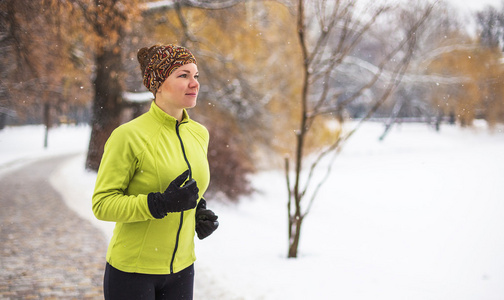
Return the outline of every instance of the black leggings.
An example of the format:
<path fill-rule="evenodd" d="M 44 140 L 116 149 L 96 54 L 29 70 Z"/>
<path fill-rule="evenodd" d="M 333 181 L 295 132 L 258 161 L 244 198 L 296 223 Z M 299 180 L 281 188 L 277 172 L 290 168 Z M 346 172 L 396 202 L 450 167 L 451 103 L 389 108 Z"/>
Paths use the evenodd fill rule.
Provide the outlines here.
<path fill-rule="evenodd" d="M 104 278 L 104 292 L 105 300 L 116 300 L 114 299 L 127 300 L 129 299 L 134 300 L 144 299 L 153 300 L 168 300 L 193 299 L 194 273 L 194 264 L 177 273 L 165 275 L 157 275 L 134 273 L 129 273 L 118 270 L 107 263 Z"/>

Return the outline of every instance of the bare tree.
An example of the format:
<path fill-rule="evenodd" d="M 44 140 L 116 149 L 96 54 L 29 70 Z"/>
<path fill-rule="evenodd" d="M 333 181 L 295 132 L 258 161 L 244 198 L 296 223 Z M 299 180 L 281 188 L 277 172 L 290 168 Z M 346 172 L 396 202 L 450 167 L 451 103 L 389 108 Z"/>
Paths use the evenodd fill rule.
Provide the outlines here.
<path fill-rule="evenodd" d="M 10 0 L 0 2 L 0 43 L 1 53 L 0 62 L 1 66 L 0 99 L 0 118 L 7 113 L 13 115 L 14 110 L 19 118 L 26 119 L 37 122 L 42 120 L 46 128 L 45 147 L 48 143 L 48 130 L 55 121 L 54 115 L 58 113 L 64 113 L 67 106 L 61 104 L 65 103 L 64 95 L 65 89 L 72 85 L 76 77 L 70 75 L 73 67 L 69 58 L 63 55 L 69 44 L 66 40 L 69 25 L 62 11 L 68 8 L 70 4 L 59 1 L 46 0 L 42 1 L 14 1 Z M 65 102 L 72 103 L 73 99 Z"/>
<path fill-rule="evenodd" d="M 494 6 L 487 6 L 483 11 L 478 12 L 476 16 L 478 25 L 480 29 L 480 43 L 484 46 L 488 48 L 493 48 L 497 47 L 501 49 L 501 51 L 504 50 L 504 7 L 499 12 Z"/>
<path fill-rule="evenodd" d="M 504 122 L 504 107 L 503 96 L 504 90 L 502 87 L 502 63 L 498 62 L 502 60 L 502 55 L 504 51 L 504 3 L 502 1 L 500 10 L 488 5 L 484 10 L 477 13 L 477 21 L 479 29 L 479 41 L 486 53 L 485 58 L 495 57 L 497 61 L 491 62 L 486 66 L 484 74 L 478 78 L 480 82 L 479 88 L 485 92 L 482 98 L 483 105 L 483 116 L 493 130 L 497 122 Z"/>
<path fill-rule="evenodd" d="M 338 75 L 352 65 L 359 67 L 364 62 L 353 55 L 364 37 L 371 38 L 373 27 L 394 11 L 392 7 L 371 2 L 365 4 L 361 1 L 309 1 L 298 0 L 297 27 L 303 62 L 303 85 L 301 97 L 301 113 L 295 148 L 294 169 L 291 175 L 290 161 L 287 157 L 285 161 L 286 181 L 288 192 L 288 232 L 289 242 L 288 257 L 297 257 L 301 228 L 304 219 L 309 212 L 320 188 L 327 179 L 331 171 L 331 163 L 327 168 L 322 179 L 317 182 L 313 182 L 313 175 L 323 158 L 331 154 L 335 157 L 343 145 L 360 126 L 355 127 L 352 131 L 338 136 L 335 141 L 319 152 L 318 157 L 305 168 L 305 158 L 306 142 L 309 134 L 313 129 L 315 120 L 331 114 L 336 115 L 339 122 L 343 122 L 343 113 L 346 107 L 370 91 L 374 101 L 359 125 L 371 116 L 391 94 L 400 82 L 408 66 L 411 55 L 415 48 L 417 30 L 428 17 L 432 9 L 430 5 L 409 15 L 408 21 L 401 24 L 404 30 L 388 37 L 382 49 L 383 53 L 380 58 L 375 59 L 372 70 L 352 87 L 337 87 Z M 383 83 L 379 90 L 376 86 L 379 81 Z M 306 179 L 301 175 L 307 171 Z M 308 203 L 302 206 L 306 197 Z M 309 188 L 313 188 L 310 194 L 307 193 Z M 308 3 L 313 5 L 307 7 Z M 307 25 L 312 23 L 313 27 Z"/>
<path fill-rule="evenodd" d="M 122 96 L 123 90 L 122 83 L 123 67 L 122 63 L 123 50 L 121 45 L 125 36 L 125 29 L 133 11 L 134 3 L 130 6 L 118 0 L 94 0 L 92 1 L 76 1 L 84 18 L 87 22 L 93 34 L 95 71 L 94 80 L 94 95 L 91 126 L 92 130 L 86 162 L 86 168 L 92 170 L 98 169 L 103 153 L 103 146 L 113 130 L 120 125 L 120 115 L 122 107 Z"/>

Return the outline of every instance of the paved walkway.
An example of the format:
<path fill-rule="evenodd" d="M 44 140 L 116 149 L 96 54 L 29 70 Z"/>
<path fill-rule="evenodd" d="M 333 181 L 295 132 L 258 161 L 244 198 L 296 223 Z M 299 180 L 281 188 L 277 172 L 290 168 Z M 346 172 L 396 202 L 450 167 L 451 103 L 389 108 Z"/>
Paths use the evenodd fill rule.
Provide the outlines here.
<path fill-rule="evenodd" d="M 102 233 L 88 222 L 82 219 L 65 205 L 59 194 L 53 189 L 48 180 L 50 175 L 63 159 L 59 157 L 34 163 L 2 176 L 0 180 L 0 299 L 102 299 L 102 282 L 107 242 Z"/>

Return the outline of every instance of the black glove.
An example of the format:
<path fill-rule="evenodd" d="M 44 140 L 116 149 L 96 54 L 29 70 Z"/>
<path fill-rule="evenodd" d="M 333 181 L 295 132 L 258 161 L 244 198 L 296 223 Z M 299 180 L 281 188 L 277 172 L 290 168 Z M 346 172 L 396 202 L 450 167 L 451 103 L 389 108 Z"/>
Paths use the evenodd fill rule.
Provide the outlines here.
<path fill-rule="evenodd" d="M 219 224 L 218 220 L 218 216 L 214 214 L 214 212 L 206 208 L 206 200 L 202 198 L 198 204 L 195 215 L 196 221 L 196 232 L 199 239 L 202 240 L 210 235 L 218 228 Z"/>
<path fill-rule="evenodd" d="M 188 178 L 189 170 L 186 170 L 169 184 L 164 193 L 157 192 L 148 194 L 148 206 L 152 216 L 158 219 L 164 218 L 169 212 L 179 212 L 196 207 L 199 189 L 198 188 L 195 179 L 188 180 L 181 188 L 182 183 Z"/>

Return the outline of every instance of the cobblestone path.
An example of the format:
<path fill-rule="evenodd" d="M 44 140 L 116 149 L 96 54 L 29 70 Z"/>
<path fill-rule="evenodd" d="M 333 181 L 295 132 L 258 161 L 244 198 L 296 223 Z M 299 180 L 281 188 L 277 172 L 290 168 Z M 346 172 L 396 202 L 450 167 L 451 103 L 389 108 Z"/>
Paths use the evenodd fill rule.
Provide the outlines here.
<path fill-rule="evenodd" d="M 59 194 L 53 189 L 48 180 L 51 173 L 63 158 L 53 158 L 34 163 L 0 177 L 0 299 L 102 299 L 102 282 L 107 242 L 102 233 L 67 207 Z"/>

